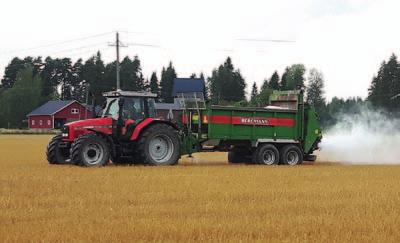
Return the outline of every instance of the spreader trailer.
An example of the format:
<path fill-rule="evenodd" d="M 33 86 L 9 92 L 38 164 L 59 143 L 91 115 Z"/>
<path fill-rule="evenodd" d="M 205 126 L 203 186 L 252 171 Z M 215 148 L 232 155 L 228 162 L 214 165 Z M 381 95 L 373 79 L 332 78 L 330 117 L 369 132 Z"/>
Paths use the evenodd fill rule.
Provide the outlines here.
<path fill-rule="evenodd" d="M 49 143 L 47 150 L 47 158 L 49 163 L 54 164 L 63 163 L 67 161 L 84 166 L 104 166 L 111 160 L 115 164 L 125 163 L 136 164 L 163 165 L 176 165 L 182 155 L 200 152 L 227 151 L 229 163 L 251 163 L 269 165 L 285 164 L 290 165 L 297 165 L 305 161 L 314 161 L 317 157 L 312 153 L 317 149 L 322 136 L 314 108 L 304 102 L 302 91 L 274 91 L 270 98 L 270 105 L 266 107 L 240 107 L 207 105 L 201 93 L 180 94 L 177 98 L 182 108 L 181 117 L 176 121 L 159 118 L 156 113 L 155 104 L 156 95 L 148 92 L 118 91 L 111 91 L 103 94 L 106 99 L 102 116 L 98 118 L 77 121 L 69 123 L 63 126 L 61 134 L 54 137 Z"/>

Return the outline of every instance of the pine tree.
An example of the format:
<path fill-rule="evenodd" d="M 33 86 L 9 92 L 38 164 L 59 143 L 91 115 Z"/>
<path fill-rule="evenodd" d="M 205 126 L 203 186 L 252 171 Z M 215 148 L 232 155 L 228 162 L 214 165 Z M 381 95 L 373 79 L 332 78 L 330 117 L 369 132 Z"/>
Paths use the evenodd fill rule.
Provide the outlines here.
<path fill-rule="evenodd" d="M 93 56 L 87 60 L 82 68 L 82 79 L 86 81 L 89 85 L 90 91 L 93 95 L 95 99 L 95 104 L 100 104 L 105 99 L 101 96 L 103 92 L 111 90 L 110 83 L 105 80 L 105 73 L 106 69 L 102 60 L 100 51 L 94 56 Z"/>
<path fill-rule="evenodd" d="M 73 75 L 73 71 L 72 62 L 70 58 L 58 58 L 54 59 L 47 57 L 45 61 L 43 70 L 40 73 L 41 78 L 44 80 L 44 87 L 42 91 L 42 95 L 47 97 L 51 99 L 57 97 L 57 88 L 60 87 L 60 98 L 66 100 L 72 99 L 72 92 L 73 88 L 71 87 L 74 78 Z"/>
<path fill-rule="evenodd" d="M 136 73 L 136 66 L 131 59 L 127 56 L 125 57 L 124 57 L 120 64 L 120 81 L 121 89 L 131 91 L 138 90 L 137 84 L 136 81 L 137 80 Z"/>
<path fill-rule="evenodd" d="M 146 82 L 141 71 L 138 74 L 137 80 L 136 82 L 137 90 L 135 91 L 143 91 L 147 90 L 148 86 L 146 83 Z"/>
<path fill-rule="evenodd" d="M 279 81 L 280 79 L 279 75 L 277 71 L 275 71 L 271 77 L 269 81 L 269 86 L 268 84 L 269 88 L 270 88 L 274 90 L 278 90 L 280 89 L 279 85 Z"/>
<path fill-rule="evenodd" d="M 257 99 L 258 95 L 259 95 L 257 86 L 256 82 L 254 82 L 252 88 L 251 94 L 251 98 L 250 103 L 253 105 L 257 105 Z"/>
<path fill-rule="evenodd" d="M 72 98 L 79 101 L 79 102 L 84 103 L 86 102 L 86 91 L 87 85 L 83 79 L 82 81 L 82 74 L 83 63 L 82 59 L 78 59 L 75 63 L 72 68 L 72 78 L 71 82 L 72 92 Z"/>
<path fill-rule="evenodd" d="M 199 79 L 200 77 L 201 81 L 202 79 L 204 83 L 204 88 L 203 86 L 204 91 L 203 96 L 204 94 L 204 99 L 207 100 L 208 100 L 209 96 L 208 98 L 209 94 L 209 86 L 208 88 L 207 83 L 203 72 L 201 72 L 200 75 Z"/>
<path fill-rule="evenodd" d="M 286 90 L 292 90 L 299 89 L 305 87 L 304 83 L 305 79 L 304 77 L 306 69 L 304 65 L 302 64 L 295 64 L 291 66 L 290 66 L 288 70 L 287 75 L 285 78 L 286 86 Z"/>
<path fill-rule="evenodd" d="M 289 67 L 286 67 L 284 73 L 283 73 L 281 78 L 280 87 L 279 89 L 282 90 L 287 90 L 287 80 L 289 71 Z"/>
<path fill-rule="evenodd" d="M 211 99 L 212 103 L 217 104 L 224 101 L 229 102 L 236 102 L 240 101 L 245 100 L 245 91 L 246 85 L 245 81 L 241 75 L 240 70 L 235 70 L 230 57 L 228 57 L 225 62 L 216 69 L 213 70 L 212 75 L 208 80 L 208 84 L 210 88 L 211 95 Z"/>
<path fill-rule="evenodd" d="M 135 71 L 135 76 L 136 88 L 137 86 L 136 91 L 146 90 L 144 89 L 146 89 L 144 81 L 144 78 L 142 72 L 141 63 L 138 56 L 135 56 L 133 60 L 134 67 Z"/>
<path fill-rule="evenodd" d="M 57 93 L 56 89 L 57 85 L 53 77 L 55 75 L 54 68 L 55 70 L 55 65 L 54 61 L 51 57 L 47 57 L 44 63 L 44 67 L 40 74 L 41 78 L 43 81 L 43 83 L 42 96 L 47 97 L 50 99 L 57 97 Z"/>
<path fill-rule="evenodd" d="M 166 68 L 167 69 L 163 68 L 161 76 L 160 86 L 161 90 L 161 98 L 163 102 L 172 103 L 173 101 L 172 93 L 173 89 L 173 82 L 177 75 L 174 68 L 172 64 L 172 62 L 170 62 L 168 67 Z"/>
<path fill-rule="evenodd" d="M 150 79 L 150 90 L 151 92 L 156 94 L 159 95 L 159 87 L 158 80 L 156 72 L 153 72 Z"/>
<path fill-rule="evenodd" d="M 324 89 L 324 78 L 322 73 L 315 69 L 311 69 L 309 74 L 308 81 L 308 85 L 306 90 L 307 102 L 315 107 L 317 113 L 321 115 L 324 111 L 325 104 Z"/>
<path fill-rule="evenodd" d="M 400 104 L 400 99 L 396 97 L 400 92 L 400 64 L 398 63 L 396 55 L 393 54 L 390 58 L 388 62 L 383 61 L 377 75 L 373 79 L 370 86 L 369 91 L 368 99 L 373 105 L 377 107 L 384 108 L 390 111 L 397 111 Z"/>
<path fill-rule="evenodd" d="M 12 87 L 16 79 L 17 74 L 19 70 L 23 69 L 25 66 L 25 62 L 17 57 L 14 57 L 9 64 L 5 69 L 3 78 L 1 81 L 2 87 L 6 88 L 4 89 L 10 88 Z"/>

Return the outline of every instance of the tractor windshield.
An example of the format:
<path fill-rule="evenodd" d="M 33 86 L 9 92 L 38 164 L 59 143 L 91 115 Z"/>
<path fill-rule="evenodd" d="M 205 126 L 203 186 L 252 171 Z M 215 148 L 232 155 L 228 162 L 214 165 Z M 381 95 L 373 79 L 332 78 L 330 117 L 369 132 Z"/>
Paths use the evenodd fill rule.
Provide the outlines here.
<path fill-rule="evenodd" d="M 104 108 L 103 113 L 103 117 L 111 117 L 114 119 L 118 119 L 118 109 L 119 111 L 118 103 L 118 99 L 116 98 L 107 98 L 105 110 Z"/>
<path fill-rule="evenodd" d="M 133 97 L 124 97 L 124 103 L 122 109 L 122 118 L 125 119 L 142 120 L 145 116 L 144 109 L 143 98 Z M 111 117 L 115 120 L 119 118 L 119 109 L 118 100 L 121 98 L 107 98 L 106 107 L 103 112 L 103 117 Z"/>

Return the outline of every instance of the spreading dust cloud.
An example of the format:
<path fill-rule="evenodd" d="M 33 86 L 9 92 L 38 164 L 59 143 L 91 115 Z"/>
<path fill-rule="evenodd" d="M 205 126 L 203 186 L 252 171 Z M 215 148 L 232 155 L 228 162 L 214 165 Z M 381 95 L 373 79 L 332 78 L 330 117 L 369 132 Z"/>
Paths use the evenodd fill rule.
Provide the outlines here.
<path fill-rule="evenodd" d="M 350 164 L 400 164 L 400 120 L 388 118 L 383 112 L 375 111 L 363 107 L 357 112 L 353 114 L 340 115 L 338 118 L 338 123 L 324 132 L 324 136 L 320 146 L 321 150 L 319 153 L 319 161 L 336 162 Z"/>

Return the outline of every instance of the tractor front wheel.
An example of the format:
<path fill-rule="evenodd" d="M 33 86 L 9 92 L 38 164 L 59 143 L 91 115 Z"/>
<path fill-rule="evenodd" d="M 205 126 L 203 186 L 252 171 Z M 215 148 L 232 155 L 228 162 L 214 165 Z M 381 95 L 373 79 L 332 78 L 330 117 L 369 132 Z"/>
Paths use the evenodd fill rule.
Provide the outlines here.
<path fill-rule="evenodd" d="M 49 164 L 58 164 L 65 163 L 66 161 L 69 157 L 69 153 L 68 149 L 60 148 L 59 145 L 62 140 L 62 135 L 58 135 L 54 137 L 53 137 L 49 143 L 47 147 L 46 153 Z"/>
<path fill-rule="evenodd" d="M 152 165 L 156 166 L 163 165 L 173 165 L 177 164 L 180 157 L 180 142 L 179 138 L 178 133 L 175 129 L 170 126 L 166 124 L 157 124 L 151 126 L 144 131 L 141 135 L 138 141 L 138 151 L 139 161 Z"/>
<path fill-rule="evenodd" d="M 71 147 L 71 159 L 75 164 L 88 167 L 98 167 L 106 165 L 108 163 L 110 156 L 110 149 L 106 140 L 102 137 L 93 133 L 92 133 L 81 136 L 74 141 Z"/>

